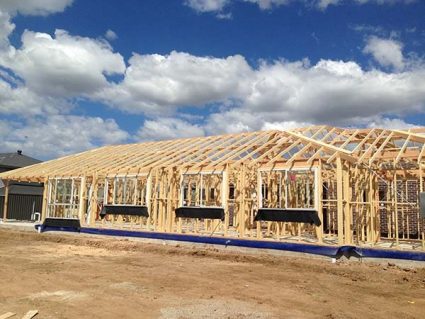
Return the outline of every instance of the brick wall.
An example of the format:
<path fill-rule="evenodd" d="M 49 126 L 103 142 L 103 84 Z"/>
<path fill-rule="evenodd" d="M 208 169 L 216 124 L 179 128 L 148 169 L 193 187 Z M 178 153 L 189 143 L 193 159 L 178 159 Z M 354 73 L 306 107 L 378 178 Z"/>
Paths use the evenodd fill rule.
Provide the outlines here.
<path fill-rule="evenodd" d="M 397 180 L 397 208 L 398 230 L 400 238 L 417 238 L 424 229 L 424 219 L 419 217 L 419 180 Z M 387 205 L 384 206 L 380 205 L 380 216 L 381 234 L 385 237 L 388 233 L 388 226 L 391 226 L 393 234 L 395 231 L 395 221 L 396 217 L 393 213 L 394 207 Z M 391 188 L 391 183 L 387 183 L 384 181 L 379 181 L 379 196 L 380 201 L 391 201 L 394 196 L 393 191 Z"/>

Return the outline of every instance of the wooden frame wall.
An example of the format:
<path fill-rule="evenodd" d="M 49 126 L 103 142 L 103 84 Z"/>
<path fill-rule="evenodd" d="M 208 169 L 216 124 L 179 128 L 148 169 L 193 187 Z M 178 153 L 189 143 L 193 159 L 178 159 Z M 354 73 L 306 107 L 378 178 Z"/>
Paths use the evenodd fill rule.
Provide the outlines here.
<path fill-rule="evenodd" d="M 325 126 L 315 126 L 287 131 L 267 131 L 126 145 L 108 146 L 0 174 L 0 178 L 7 182 L 13 180 L 45 183 L 45 195 L 49 194 L 48 181 L 72 177 L 80 180 L 78 203 L 78 217 L 84 225 L 96 225 L 100 227 L 137 227 L 147 230 L 170 232 L 183 232 L 279 240 L 293 237 L 299 240 L 314 240 L 330 244 L 375 244 L 385 242 L 397 247 L 405 242 L 421 242 L 425 247 L 424 220 L 419 213 L 418 193 L 424 191 L 425 147 L 425 128 L 418 128 L 407 131 L 375 128 L 371 129 L 347 129 Z M 307 169 L 315 168 L 316 191 L 318 198 L 314 205 L 323 224 L 319 227 L 315 227 L 254 222 L 255 212 L 261 204 L 261 172 Z M 213 221 L 195 221 L 187 228 L 182 221 L 176 220 L 174 210 L 184 203 L 181 195 L 184 176 L 208 174 L 222 174 L 222 187 L 213 186 L 225 210 L 225 221 L 219 225 Z M 123 178 L 132 176 L 138 180 L 136 190 L 143 186 L 145 201 L 151 215 L 144 219 L 120 217 L 99 224 L 99 191 L 106 185 L 105 181 L 119 177 Z M 50 202 L 45 196 L 42 215 L 44 219 Z M 273 206 L 278 203 L 271 190 L 269 201 Z M 278 187 L 277 183 L 270 182 L 270 189 Z"/>

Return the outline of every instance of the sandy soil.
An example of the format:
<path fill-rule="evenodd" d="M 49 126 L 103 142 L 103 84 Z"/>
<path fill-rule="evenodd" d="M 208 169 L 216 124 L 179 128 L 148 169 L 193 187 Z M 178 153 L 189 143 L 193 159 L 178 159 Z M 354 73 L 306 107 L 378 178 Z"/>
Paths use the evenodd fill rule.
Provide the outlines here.
<path fill-rule="evenodd" d="M 340 262 L 333 264 L 328 261 L 310 258 L 244 254 L 214 249 L 197 248 L 185 245 L 169 246 L 124 240 L 53 233 L 39 234 L 13 230 L 0 229 L 0 315 L 9 311 L 17 313 L 17 318 L 21 318 L 28 310 L 39 309 L 39 318 L 254 318 L 425 318 L 425 268 L 401 268 L 392 264 L 379 265 L 370 263 Z"/>

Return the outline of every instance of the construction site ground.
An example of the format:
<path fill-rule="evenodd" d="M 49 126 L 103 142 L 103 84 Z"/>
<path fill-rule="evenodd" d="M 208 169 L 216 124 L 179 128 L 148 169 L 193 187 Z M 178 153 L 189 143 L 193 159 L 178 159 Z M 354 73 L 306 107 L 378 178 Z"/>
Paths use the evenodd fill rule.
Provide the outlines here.
<path fill-rule="evenodd" d="M 1 227 L 0 232 L 0 316 L 7 312 L 16 313 L 16 318 L 21 318 L 28 310 L 37 309 L 39 318 L 255 318 L 425 318 L 425 264 L 399 264 L 391 262 L 375 263 L 343 260 L 333 264 L 330 259 L 321 259 L 308 256 L 286 256 L 260 252 L 253 253 L 184 244 L 165 244 L 77 234 L 31 232 Z"/>

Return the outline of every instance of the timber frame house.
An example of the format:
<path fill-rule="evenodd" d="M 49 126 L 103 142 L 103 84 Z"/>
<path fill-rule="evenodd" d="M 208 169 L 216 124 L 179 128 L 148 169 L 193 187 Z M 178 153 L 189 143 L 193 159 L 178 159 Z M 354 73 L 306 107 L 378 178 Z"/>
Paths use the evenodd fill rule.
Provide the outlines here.
<path fill-rule="evenodd" d="M 425 148 L 425 127 L 403 130 L 375 128 L 367 129 L 348 129 L 326 126 L 314 126 L 283 131 L 274 130 L 134 144 L 106 146 L 0 174 L 0 178 L 6 183 L 6 203 L 3 219 L 7 220 L 7 181 L 43 182 L 44 186 L 42 218 L 78 218 L 83 226 L 136 229 L 151 231 L 234 237 L 268 240 L 294 240 L 339 245 L 347 244 L 368 245 L 386 244 L 390 247 L 399 247 L 407 242 L 415 249 L 425 249 L 425 221 L 420 209 L 420 195 L 424 192 Z M 289 210 L 293 213 L 304 210 L 313 210 L 321 221 L 317 224 L 301 222 L 260 220 L 256 216 L 259 209 Z M 176 217 L 176 211 L 182 207 L 221 208 L 224 213 L 222 220 L 215 218 Z M 119 214 L 101 214 L 105 207 L 129 207 L 146 207 L 147 215 Z"/>

